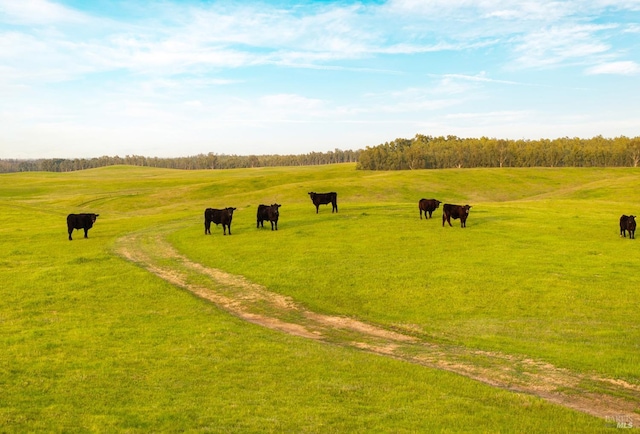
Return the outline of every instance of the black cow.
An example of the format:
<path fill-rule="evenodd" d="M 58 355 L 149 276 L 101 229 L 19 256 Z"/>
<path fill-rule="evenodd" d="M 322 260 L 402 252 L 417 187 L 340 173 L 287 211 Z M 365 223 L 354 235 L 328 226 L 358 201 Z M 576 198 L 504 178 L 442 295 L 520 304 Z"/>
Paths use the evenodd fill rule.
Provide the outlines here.
<path fill-rule="evenodd" d="M 222 223 L 223 226 L 223 235 L 227 235 L 226 234 L 227 227 L 229 231 L 229 235 L 231 235 L 231 226 L 233 211 L 237 209 L 233 207 L 228 207 L 224 209 L 217 209 L 207 208 L 204 213 L 205 221 L 205 234 L 211 234 L 210 229 L 212 221 L 217 226 Z"/>
<path fill-rule="evenodd" d="M 419 201 L 419 206 L 420 216 L 421 220 L 423 211 L 425 218 L 432 218 L 432 212 L 436 210 L 442 202 L 438 200 L 434 199 L 424 199 L 424 198 Z M 428 211 L 428 216 L 426 215 Z"/>
<path fill-rule="evenodd" d="M 635 219 L 636 216 L 630 215 L 631 216 L 623 215 L 620 218 L 620 235 L 626 238 L 626 231 L 630 232 L 629 233 L 630 239 L 634 239 L 635 237 L 636 222 Z"/>
<path fill-rule="evenodd" d="M 88 238 L 88 231 L 93 225 L 99 215 L 100 214 L 88 213 L 83 213 L 79 214 L 70 214 L 67 216 L 68 238 L 70 240 L 72 240 L 72 233 L 74 229 L 84 229 L 84 238 Z"/>
<path fill-rule="evenodd" d="M 466 227 L 466 220 L 468 216 L 471 206 L 469 205 L 459 206 L 461 205 L 443 204 L 443 211 L 442 224 L 444 228 L 445 220 L 451 226 L 450 218 L 459 219 L 461 220 L 461 226 L 462 228 Z"/>
<path fill-rule="evenodd" d="M 258 206 L 257 215 L 257 228 L 263 227 L 263 221 L 267 220 L 271 222 L 272 231 L 275 229 L 277 232 L 277 227 L 279 215 L 279 208 L 281 205 L 276 203 L 269 206 L 262 204 Z"/>
<path fill-rule="evenodd" d="M 318 213 L 319 205 L 323 204 L 327 204 L 332 203 L 332 212 L 338 212 L 337 201 L 337 192 L 323 193 L 308 192 L 309 196 L 310 196 L 313 203 L 316 207 L 316 213 Z"/>

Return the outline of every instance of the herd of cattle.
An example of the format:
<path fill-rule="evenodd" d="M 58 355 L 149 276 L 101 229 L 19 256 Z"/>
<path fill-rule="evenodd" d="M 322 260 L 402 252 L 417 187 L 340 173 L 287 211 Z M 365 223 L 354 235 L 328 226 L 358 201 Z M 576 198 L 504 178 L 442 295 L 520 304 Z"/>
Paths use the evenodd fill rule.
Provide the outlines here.
<path fill-rule="evenodd" d="M 442 225 L 444 226 L 446 221 L 451 227 L 452 225 L 450 219 L 460 219 L 462 228 L 466 227 L 466 221 L 470 211 L 471 205 L 460 206 L 462 205 L 444 204 L 443 206 Z M 419 207 L 420 217 L 422 220 L 423 211 L 425 218 L 431 218 L 433 213 L 439 206 L 442 202 L 435 199 L 423 199 L 418 202 Z"/>
<path fill-rule="evenodd" d="M 231 207 L 221 209 L 207 208 L 204 213 L 205 235 L 210 234 L 211 223 L 223 226 L 223 235 L 231 234 L 231 225 L 234 212 L 237 208 Z M 88 231 L 94 224 L 99 214 L 88 213 L 70 214 L 67 217 L 68 239 L 72 241 L 72 233 L 74 229 L 84 229 L 84 238 L 88 238 Z M 264 221 L 270 221 L 272 231 L 277 231 L 278 227 L 279 212 L 280 204 L 275 203 L 270 205 L 258 205 L 256 228 L 264 227 Z M 444 228 L 445 222 L 452 226 L 450 218 L 461 220 L 461 228 L 465 228 L 471 205 L 463 205 L 443 204 L 442 224 Z M 332 212 L 338 212 L 337 192 L 323 193 L 308 192 L 309 196 L 316 208 L 316 213 L 319 213 L 319 205 L 332 203 Z M 630 239 L 635 239 L 636 220 L 634 215 L 622 215 L 619 220 L 620 228 L 620 236 L 625 238 L 628 231 Z M 420 218 L 430 219 L 434 211 L 440 207 L 441 201 L 434 199 L 423 199 L 418 202 Z"/>
<path fill-rule="evenodd" d="M 222 224 L 223 228 L 223 233 L 225 236 L 228 228 L 229 235 L 231 235 L 231 225 L 233 214 L 233 212 L 237 209 L 233 207 L 228 207 L 223 209 L 219 209 L 207 208 L 204 213 L 205 235 L 211 234 L 210 229 L 211 223 L 215 223 L 217 225 Z M 257 228 L 264 227 L 264 221 L 269 221 L 271 224 L 271 230 L 277 230 L 279 214 L 279 207 L 282 206 L 278 203 L 269 205 L 259 204 L 257 212 Z"/>

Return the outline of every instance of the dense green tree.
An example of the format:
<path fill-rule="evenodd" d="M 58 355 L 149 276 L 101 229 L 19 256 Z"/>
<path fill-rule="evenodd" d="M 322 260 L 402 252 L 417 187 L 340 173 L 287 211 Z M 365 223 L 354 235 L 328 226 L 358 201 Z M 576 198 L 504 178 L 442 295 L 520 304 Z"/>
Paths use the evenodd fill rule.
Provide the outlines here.
<path fill-rule="evenodd" d="M 436 137 L 421 135 L 417 135 L 412 139 L 400 139 L 372 147 L 368 147 L 360 153 L 357 168 L 364 170 L 394 170 L 430 168 L 491 167 L 573 167 L 638 166 L 640 162 L 640 137 L 630 138 L 623 136 L 609 139 L 599 136 L 587 139 L 565 137 L 556 139 L 524 140 L 509 140 L 484 137 L 478 138 L 460 138 L 452 135 Z"/>

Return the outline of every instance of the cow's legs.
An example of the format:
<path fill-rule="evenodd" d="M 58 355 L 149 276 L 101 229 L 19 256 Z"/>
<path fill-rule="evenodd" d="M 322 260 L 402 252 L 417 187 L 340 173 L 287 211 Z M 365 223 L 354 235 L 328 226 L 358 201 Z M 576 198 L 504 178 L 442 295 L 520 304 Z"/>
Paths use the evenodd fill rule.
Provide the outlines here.
<path fill-rule="evenodd" d="M 84 231 L 84 238 L 88 238 L 88 229 L 85 228 Z"/>
<path fill-rule="evenodd" d="M 68 232 L 69 236 L 68 237 L 69 240 L 72 240 L 72 235 L 73 229 L 70 229 Z"/>

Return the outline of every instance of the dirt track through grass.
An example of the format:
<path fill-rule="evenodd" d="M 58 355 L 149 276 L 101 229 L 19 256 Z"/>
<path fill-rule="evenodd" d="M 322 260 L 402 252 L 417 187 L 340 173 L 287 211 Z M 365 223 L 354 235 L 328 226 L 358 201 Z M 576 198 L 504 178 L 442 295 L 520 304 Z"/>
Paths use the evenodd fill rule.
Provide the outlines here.
<path fill-rule="evenodd" d="M 345 317 L 325 315 L 310 311 L 289 298 L 272 292 L 239 276 L 235 276 L 194 262 L 178 252 L 157 232 L 138 232 L 119 239 L 115 245 L 118 254 L 172 284 L 211 302 L 232 314 L 247 321 L 282 332 L 323 342 L 352 347 L 378 354 L 434 368 L 447 370 L 496 387 L 538 396 L 548 401 L 599 417 L 613 419 L 623 417 L 635 427 L 640 426 L 640 387 L 618 380 L 573 372 L 538 360 L 512 355 L 437 344 L 416 337 L 409 328 L 391 330 Z"/>

